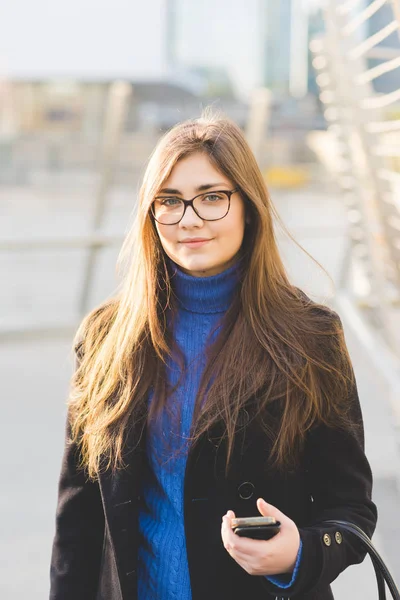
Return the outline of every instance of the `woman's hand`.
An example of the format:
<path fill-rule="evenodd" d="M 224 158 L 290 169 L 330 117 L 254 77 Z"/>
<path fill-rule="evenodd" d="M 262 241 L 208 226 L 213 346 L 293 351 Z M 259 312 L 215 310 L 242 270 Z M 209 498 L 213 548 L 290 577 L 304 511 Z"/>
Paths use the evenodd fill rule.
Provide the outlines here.
<path fill-rule="evenodd" d="M 231 527 L 231 520 L 236 517 L 233 511 L 228 511 L 222 520 L 221 534 L 224 546 L 234 560 L 246 571 L 251 575 L 269 576 L 293 572 L 300 544 L 300 537 L 298 529 L 294 522 L 272 505 L 268 504 L 262 499 L 257 499 L 257 507 L 262 516 L 271 516 L 281 523 L 280 532 L 271 539 L 266 541 L 240 537 L 234 533 Z"/>

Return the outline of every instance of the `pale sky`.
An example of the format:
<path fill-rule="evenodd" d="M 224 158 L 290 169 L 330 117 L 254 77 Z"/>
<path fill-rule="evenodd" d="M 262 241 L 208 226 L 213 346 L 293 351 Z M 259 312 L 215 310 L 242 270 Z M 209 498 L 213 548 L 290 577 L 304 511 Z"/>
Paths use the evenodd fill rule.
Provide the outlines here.
<path fill-rule="evenodd" d="M 23 78 L 40 78 L 62 77 L 82 79 L 139 78 L 159 78 L 166 74 L 165 8 L 167 0 L 75 0 L 0 0 L 0 77 Z M 195 62 L 227 66 L 240 88 L 245 93 L 259 83 L 262 73 L 263 36 L 259 16 L 260 0 L 218 0 L 217 9 L 214 0 L 174 0 L 181 10 L 182 25 L 192 33 L 178 41 L 180 58 L 186 57 L 188 64 Z M 295 0 L 313 8 L 325 0 Z"/>
<path fill-rule="evenodd" d="M 78 77 L 136 76 L 141 77 L 157 76 L 165 70 L 164 0 L 67 0 L 0 0 L 0 69 L 13 77 L 35 77 L 56 75 Z"/>
<path fill-rule="evenodd" d="M 318 8 L 325 5 L 327 0 L 305 0 L 307 5 L 312 9 L 317 8 Z"/>

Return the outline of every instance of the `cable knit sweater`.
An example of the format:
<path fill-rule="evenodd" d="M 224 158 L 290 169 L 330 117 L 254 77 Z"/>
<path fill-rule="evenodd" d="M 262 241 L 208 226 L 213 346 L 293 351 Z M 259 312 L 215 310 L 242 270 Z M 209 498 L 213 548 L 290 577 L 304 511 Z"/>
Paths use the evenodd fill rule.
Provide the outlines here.
<path fill-rule="evenodd" d="M 239 264 L 237 263 L 218 275 L 206 277 L 196 277 L 186 274 L 170 260 L 169 264 L 172 274 L 171 282 L 178 301 L 178 310 L 175 321 L 173 335 L 184 355 L 186 368 L 182 378 L 181 368 L 171 358 L 167 365 L 167 382 L 175 391 L 169 398 L 168 407 L 157 421 L 149 425 L 147 437 L 147 468 L 143 479 L 142 504 L 139 516 L 139 528 L 141 537 L 138 566 L 138 600 L 191 600 L 191 592 L 184 531 L 183 491 L 187 452 L 187 439 L 190 432 L 195 399 L 205 365 L 205 347 L 218 333 L 218 325 L 231 302 L 239 281 Z M 153 399 L 150 393 L 149 402 Z"/>

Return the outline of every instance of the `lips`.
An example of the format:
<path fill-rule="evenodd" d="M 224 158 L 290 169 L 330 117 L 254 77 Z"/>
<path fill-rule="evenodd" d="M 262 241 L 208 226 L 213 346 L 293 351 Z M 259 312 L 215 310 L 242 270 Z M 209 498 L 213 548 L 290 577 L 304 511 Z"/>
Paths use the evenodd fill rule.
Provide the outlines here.
<path fill-rule="evenodd" d="M 201 238 L 186 238 L 186 240 L 182 240 L 180 243 L 184 245 L 188 248 L 199 248 L 211 241 L 211 239 Z"/>
<path fill-rule="evenodd" d="M 210 241 L 210 239 L 204 238 L 188 238 L 181 240 L 181 243 L 188 243 L 201 242 Z"/>

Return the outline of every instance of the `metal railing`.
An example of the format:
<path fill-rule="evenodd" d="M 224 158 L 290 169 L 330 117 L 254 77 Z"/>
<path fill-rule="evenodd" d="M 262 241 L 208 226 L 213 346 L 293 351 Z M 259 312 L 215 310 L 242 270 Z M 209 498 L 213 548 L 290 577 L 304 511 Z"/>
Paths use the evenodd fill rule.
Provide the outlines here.
<path fill-rule="evenodd" d="M 114 168 L 122 135 L 132 89 L 131 85 L 123 81 L 116 81 L 110 86 L 105 114 L 102 142 L 98 165 L 99 175 L 98 186 L 95 196 L 94 210 L 91 219 L 91 232 L 86 235 L 29 239 L 15 239 L 0 242 L 0 251 L 13 253 L 31 251 L 80 248 L 87 251 L 84 264 L 83 283 L 80 293 L 78 312 L 77 318 L 81 317 L 88 309 L 89 298 L 93 282 L 94 273 L 98 252 L 102 248 L 120 244 L 123 236 L 108 235 L 102 234 L 100 230 L 107 205 L 108 195 L 112 182 Z M 77 323 L 60 323 L 60 325 L 31 327 L 24 326 L 21 330 L 7 329 L 0 331 L 1 338 L 20 336 L 27 337 L 37 334 L 69 331 L 75 327 Z"/>
<path fill-rule="evenodd" d="M 350 228 L 350 241 L 343 265 L 341 287 L 349 291 L 356 302 L 369 312 L 369 316 L 396 357 L 400 358 L 400 336 L 397 332 L 400 325 L 400 204 L 398 200 L 400 185 L 400 86 L 394 76 L 388 80 L 392 87 L 388 91 L 378 92 L 373 85 L 380 77 L 395 74 L 400 67 L 400 44 L 386 45 L 385 41 L 396 32 L 400 35 L 399 0 L 373 0 L 366 3 L 359 0 L 336 1 L 330 0 L 326 9 L 326 34 L 310 42 L 314 57 L 313 64 L 318 73 L 317 80 L 320 90 L 320 98 L 325 108 L 325 115 L 338 150 L 336 170 L 348 209 Z M 351 288 L 349 272 L 361 273 L 364 289 Z M 379 28 L 374 32 L 374 20 L 379 17 Z M 378 63 L 371 66 L 371 59 Z"/>

